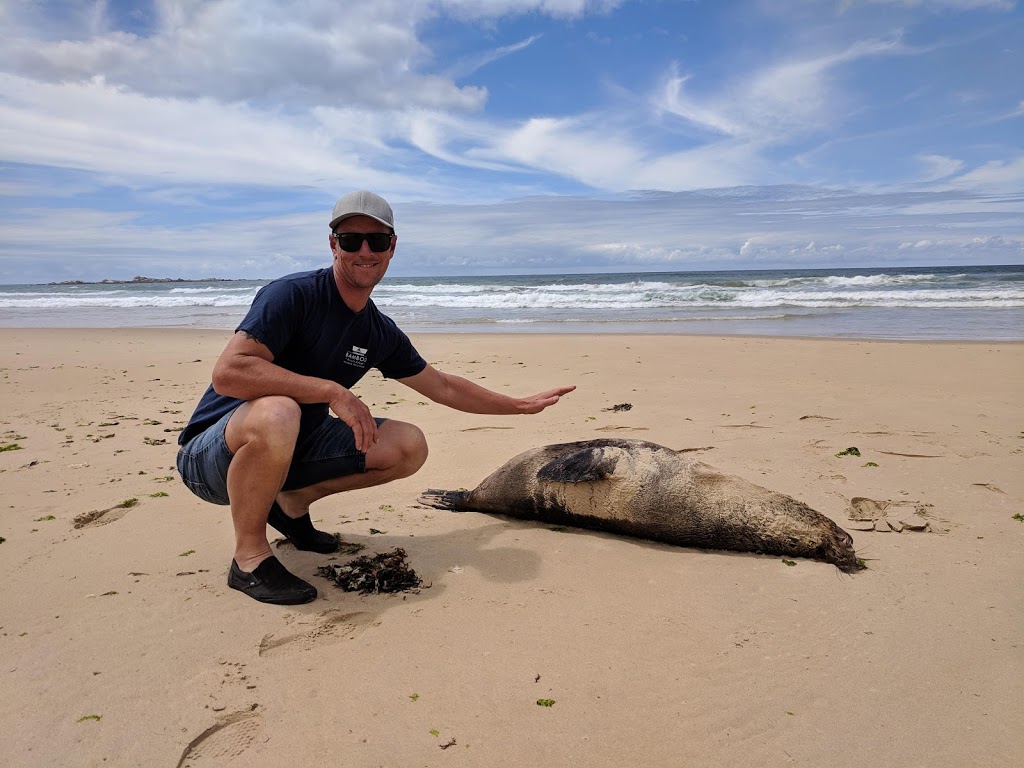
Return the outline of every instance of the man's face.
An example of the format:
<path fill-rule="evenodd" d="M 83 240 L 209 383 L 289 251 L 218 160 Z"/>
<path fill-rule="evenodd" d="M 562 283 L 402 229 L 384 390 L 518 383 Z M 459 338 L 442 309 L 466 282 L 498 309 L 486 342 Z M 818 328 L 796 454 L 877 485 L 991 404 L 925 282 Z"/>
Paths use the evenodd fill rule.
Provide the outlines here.
<path fill-rule="evenodd" d="M 376 286 L 384 276 L 394 252 L 396 238 L 391 238 L 389 247 L 384 252 L 373 252 L 365 238 L 356 252 L 343 251 L 333 233 L 330 240 L 334 258 L 333 267 L 336 278 L 340 283 L 359 290 L 369 290 Z M 367 216 L 354 216 L 340 222 L 335 229 L 337 234 L 352 233 L 391 233 L 389 227 Z"/>

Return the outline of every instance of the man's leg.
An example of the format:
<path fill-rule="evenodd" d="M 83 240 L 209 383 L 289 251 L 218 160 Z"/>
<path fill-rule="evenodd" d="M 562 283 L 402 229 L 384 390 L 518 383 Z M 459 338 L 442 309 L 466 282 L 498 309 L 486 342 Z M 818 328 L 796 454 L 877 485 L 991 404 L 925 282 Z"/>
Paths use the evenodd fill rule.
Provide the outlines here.
<path fill-rule="evenodd" d="M 298 433 L 301 413 L 298 404 L 289 398 L 270 396 L 243 403 L 232 415 L 225 430 L 225 442 L 234 456 L 228 469 L 227 484 L 235 535 L 235 562 L 242 571 L 251 572 L 272 554 L 266 535 L 267 514 L 288 473 Z"/>
<path fill-rule="evenodd" d="M 366 454 L 366 472 L 350 474 L 326 480 L 298 489 L 278 492 L 276 501 L 288 517 L 295 519 L 308 514 L 311 503 L 327 496 L 347 491 L 374 486 L 410 476 L 420 469 L 427 457 L 428 449 L 425 437 L 419 428 L 412 424 L 389 419 L 379 426 L 379 440 Z"/>

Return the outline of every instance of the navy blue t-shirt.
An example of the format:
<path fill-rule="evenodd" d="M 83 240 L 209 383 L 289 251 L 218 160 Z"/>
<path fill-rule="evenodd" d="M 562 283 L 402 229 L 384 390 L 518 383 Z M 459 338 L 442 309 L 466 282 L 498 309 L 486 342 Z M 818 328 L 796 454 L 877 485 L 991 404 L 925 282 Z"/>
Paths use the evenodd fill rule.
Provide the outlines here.
<path fill-rule="evenodd" d="M 346 305 L 338 292 L 332 269 L 324 268 L 316 271 L 292 274 L 270 282 L 258 292 L 246 316 L 235 331 L 245 331 L 269 348 L 275 364 L 299 374 L 331 380 L 349 389 L 373 367 L 389 378 L 405 378 L 421 372 L 426 364 L 406 335 L 369 300 L 363 311 L 355 312 Z M 244 401 L 218 394 L 210 385 L 178 439 L 181 445 L 213 424 Z M 328 404 L 302 404 L 301 433 L 318 426 L 329 413 Z"/>

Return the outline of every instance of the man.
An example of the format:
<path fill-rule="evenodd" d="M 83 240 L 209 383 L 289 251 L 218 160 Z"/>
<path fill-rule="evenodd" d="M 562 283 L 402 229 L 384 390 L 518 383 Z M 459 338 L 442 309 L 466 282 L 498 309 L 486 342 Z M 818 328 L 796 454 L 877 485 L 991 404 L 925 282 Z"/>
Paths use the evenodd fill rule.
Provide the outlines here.
<path fill-rule="evenodd" d="M 392 208 L 382 197 L 367 191 L 356 191 L 339 199 L 332 212 L 330 241 L 333 267 L 283 277 L 262 288 L 214 367 L 211 383 L 179 438 L 178 469 L 186 485 L 198 496 L 215 504 L 230 505 L 235 535 L 235 550 L 227 584 L 263 603 L 300 604 L 316 598 L 316 588 L 289 572 L 272 553 L 265 533 L 268 522 L 300 549 L 329 554 L 338 548 L 336 538 L 313 527 L 308 510 L 312 503 L 326 496 L 410 476 L 424 464 L 428 451 L 423 433 L 413 424 L 376 418 L 350 388 L 372 367 L 432 400 L 465 412 L 489 414 L 539 413 L 576 387 L 563 386 L 525 398 L 511 398 L 429 366 L 394 322 L 378 310 L 369 296 L 385 274 L 397 244 Z"/>

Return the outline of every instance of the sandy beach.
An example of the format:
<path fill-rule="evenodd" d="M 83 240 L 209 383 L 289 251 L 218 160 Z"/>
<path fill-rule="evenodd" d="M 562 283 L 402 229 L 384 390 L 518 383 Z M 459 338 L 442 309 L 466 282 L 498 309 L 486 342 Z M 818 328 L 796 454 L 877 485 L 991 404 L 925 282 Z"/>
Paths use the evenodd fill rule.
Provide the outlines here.
<path fill-rule="evenodd" d="M 15 766 L 833 766 L 1014 766 L 1023 764 L 1024 616 L 1024 345 L 635 335 L 419 335 L 413 341 L 432 364 L 518 396 L 569 383 L 579 390 L 538 416 L 492 417 L 453 412 L 373 373 L 356 390 L 378 415 L 417 423 L 427 435 L 431 456 L 418 475 L 388 485 L 325 499 L 312 508 L 317 525 L 375 553 L 402 547 L 425 586 L 416 593 L 365 595 L 344 592 L 314 573 L 331 558 L 276 545 L 282 563 L 317 586 L 321 596 L 309 605 L 285 608 L 258 604 L 225 585 L 233 545 L 228 509 L 205 504 L 187 491 L 175 473 L 176 436 L 203 391 L 228 331 L 1 329 L 0 334 L 0 452 L 2 609 L 0 613 L 0 764 Z M 813 560 L 690 549 L 473 513 L 454 514 L 424 507 L 416 501 L 424 488 L 471 488 L 514 454 L 539 445 L 604 436 L 642 439 L 681 449 L 722 470 L 804 501 L 849 531 L 868 569 L 852 576 Z"/>

